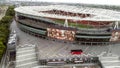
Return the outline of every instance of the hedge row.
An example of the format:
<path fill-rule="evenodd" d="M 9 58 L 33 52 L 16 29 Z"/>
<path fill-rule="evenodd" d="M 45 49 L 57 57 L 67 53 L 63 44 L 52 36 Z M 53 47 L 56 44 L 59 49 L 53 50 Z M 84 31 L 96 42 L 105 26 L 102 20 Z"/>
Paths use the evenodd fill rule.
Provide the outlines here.
<path fill-rule="evenodd" d="M 9 34 L 9 28 L 13 18 L 15 14 L 14 10 L 14 6 L 9 6 L 4 17 L 0 20 L 0 58 L 1 60 L 2 56 L 6 49 L 7 41 Z"/>

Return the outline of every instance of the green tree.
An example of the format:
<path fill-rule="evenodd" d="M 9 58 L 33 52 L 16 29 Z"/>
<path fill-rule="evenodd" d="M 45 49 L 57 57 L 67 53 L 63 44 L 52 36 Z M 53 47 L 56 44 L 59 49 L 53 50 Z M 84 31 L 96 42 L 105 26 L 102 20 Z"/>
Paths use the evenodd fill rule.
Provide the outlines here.
<path fill-rule="evenodd" d="M 0 54 L 2 55 L 4 51 L 5 47 L 1 41 L 0 42 Z"/>
<path fill-rule="evenodd" d="M 9 34 L 9 30 L 10 22 L 11 22 L 13 17 L 14 17 L 15 12 L 14 11 L 14 6 L 10 6 L 6 12 L 5 16 L 0 20 L 0 60 L 5 50 L 7 41 Z"/>

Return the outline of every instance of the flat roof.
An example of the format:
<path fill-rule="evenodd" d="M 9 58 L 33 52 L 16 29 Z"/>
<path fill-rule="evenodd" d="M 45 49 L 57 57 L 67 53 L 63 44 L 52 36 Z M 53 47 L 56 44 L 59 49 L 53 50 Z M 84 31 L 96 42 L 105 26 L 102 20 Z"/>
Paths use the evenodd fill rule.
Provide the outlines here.
<path fill-rule="evenodd" d="M 15 11 L 21 13 L 34 16 L 41 17 L 49 17 L 53 18 L 66 19 L 82 20 L 86 20 L 97 21 L 120 21 L 120 12 L 106 9 L 94 8 L 86 7 L 78 6 L 80 7 L 76 6 L 61 5 L 50 5 L 48 6 L 23 6 L 15 8 Z M 43 13 L 39 11 L 43 11 L 54 10 L 52 9 L 60 10 L 68 12 L 78 13 L 89 14 L 95 15 L 91 17 L 89 17 L 81 18 L 77 16 L 66 16 L 55 14 L 53 14 Z"/>

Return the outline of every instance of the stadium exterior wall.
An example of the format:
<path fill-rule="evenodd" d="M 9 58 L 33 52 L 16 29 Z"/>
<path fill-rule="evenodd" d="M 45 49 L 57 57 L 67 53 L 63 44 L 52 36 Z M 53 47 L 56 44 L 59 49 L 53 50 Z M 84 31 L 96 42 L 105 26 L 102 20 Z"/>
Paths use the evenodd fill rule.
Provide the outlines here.
<path fill-rule="evenodd" d="M 44 17 L 40 17 L 27 14 L 18 12 L 16 12 L 16 20 L 19 27 L 22 31 L 35 35 L 35 36 L 44 38 L 58 41 L 62 41 L 62 40 L 57 39 L 48 37 L 47 34 L 47 28 L 55 28 L 53 27 L 48 26 L 51 25 L 57 27 L 61 27 L 61 29 L 63 28 L 67 29 L 71 29 L 71 28 L 76 31 L 75 37 L 75 41 L 72 42 L 74 43 L 78 43 L 88 45 L 105 45 L 109 44 L 109 40 L 111 36 L 111 32 L 109 31 L 105 31 L 108 29 L 98 29 L 100 30 L 96 29 L 92 30 L 79 28 L 78 30 L 78 28 L 70 27 L 65 27 L 55 23 L 51 20 L 48 19 Z M 72 41 L 64 40 L 63 41 L 64 42 L 70 42 Z M 20 18 L 20 17 L 24 17 L 25 18 Z M 32 22 L 30 25 L 30 21 Z M 43 25 L 45 26 L 42 26 Z"/>

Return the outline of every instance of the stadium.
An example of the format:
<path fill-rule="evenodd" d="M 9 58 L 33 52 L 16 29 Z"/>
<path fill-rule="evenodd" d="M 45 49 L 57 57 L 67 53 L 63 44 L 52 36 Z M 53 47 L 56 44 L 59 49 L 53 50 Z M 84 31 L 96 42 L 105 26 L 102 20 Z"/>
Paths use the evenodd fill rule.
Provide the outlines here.
<path fill-rule="evenodd" d="M 102 9 L 90 8 L 84 8 L 82 7 L 78 8 L 74 6 L 58 5 L 55 6 L 53 5 L 49 6 L 34 6 L 20 7 L 15 9 L 16 13 L 16 18 L 18 22 L 18 24 L 21 30 L 25 31 L 26 32 L 30 32 L 28 33 L 33 34 L 36 36 L 45 38 L 55 40 L 64 40 L 64 42 L 70 42 L 68 41 L 75 43 L 83 44 L 88 45 L 104 45 L 109 43 L 111 37 L 112 31 L 113 30 L 118 28 L 119 24 L 118 24 L 120 16 L 120 13 L 115 11 Z M 67 8 L 64 8 L 65 7 Z"/>
<path fill-rule="evenodd" d="M 101 54 L 107 55 L 108 52 L 111 51 L 108 45 L 112 45 L 111 46 L 115 44 L 119 45 L 120 38 L 119 25 L 120 17 L 120 13 L 116 11 L 105 9 L 96 8 L 82 7 L 63 5 L 50 5 L 48 6 L 24 6 L 16 8 L 15 7 L 16 14 L 15 16 L 17 24 L 20 29 L 21 30 L 31 35 L 44 39 L 45 40 L 41 40 L 42 43 L 35 46 L 35 52 L 37 53 L 36 55 L 40 65 L 48 65 L 48 68 L 50 68 L 49 66 L 59 65 L 64 64 L 80 63 L 83 64 L 83 67 L 76 67 L 76 68 L 89 68 L 87 67 L 94 68 L 101 68 L 100 66 L 101 64 L 98 58 L 98 56 L 101 56 Z M 86 67 L 87 66 L 84 67 L 84 62 L 85 64 L 86 65 L 88 63 L 97 63 L 97 64 Z M 118 50 L 114 47 L 112 51 L 114 52 L 114 49 Z M 65 68 L 69 68 L 69 66 L 65 66 Z M 77 50 L 79 51 L 77 53 L 75 50 Z M 25 49 L 23 45 L 23 50 Z M 117 58 L 119 57 L 115 58 L 113 59 L 119 59 Z M 94 45 L 95 46 L 90 46 L 90 45 Z M 101 46 L 101 45 L 105 45 L 106 46 Z M 109 68 L 109 63 L 108 65 L 107 63 L 108 67 Z M 79 50 L 77 49 L 81 49 L 83 50 Z M 18 67 L 19 68 L 20 68 L 19 64 Z M 30 49 L 32 48 L 31 46 Z M 119 68 L 119 63 L 118 66 Z M 50 67 L 53 68 L 55 67 Z"/>

